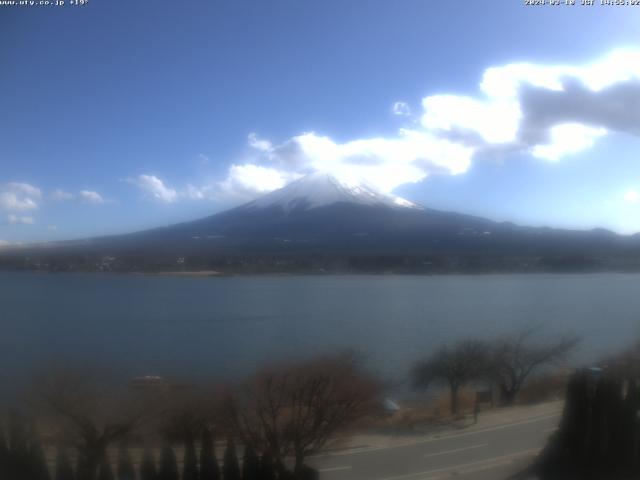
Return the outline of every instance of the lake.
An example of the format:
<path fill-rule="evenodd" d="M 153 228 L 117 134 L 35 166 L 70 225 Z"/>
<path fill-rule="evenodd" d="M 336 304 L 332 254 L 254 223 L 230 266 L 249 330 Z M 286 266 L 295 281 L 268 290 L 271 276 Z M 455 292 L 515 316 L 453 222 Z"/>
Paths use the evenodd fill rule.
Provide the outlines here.
<path fill-rule="evenodd" d="M 576 358 L 584 362 L 623 347 L 640 337 L 640 275 L 626 274 L 557 275 L 552 274 L 456 276 L 254 276 L 215 278 L 185 278 L 133 275 L 0 273 L 0 346 L 1 382 L 27 377 L 31 371 L 60 360 L 107 364 L 129 376 L 149 374 L 203 378 L 228 378 L 246 374 L 266 362 L 348 348 L 363 352 L 370 367 L 384 376 L 403 380 L 414 360 L 428 353 L 442 343 L 466 337 L 486 338 L 512 331 L 527 323 L 543 323 L 548 336 L 574 332 L 584 337 Z"/>

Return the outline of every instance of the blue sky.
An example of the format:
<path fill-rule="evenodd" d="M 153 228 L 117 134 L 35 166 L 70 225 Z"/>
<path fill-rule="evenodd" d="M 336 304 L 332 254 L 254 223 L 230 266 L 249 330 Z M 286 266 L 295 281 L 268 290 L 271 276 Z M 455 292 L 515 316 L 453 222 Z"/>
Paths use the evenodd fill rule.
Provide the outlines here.
<path fill-rule="evenodd" d="M 518 0 L 436 2 L 425 0 L 253 0 L 151 1 L 91 0 L 83 7 L 0 7 L 0 243 L 29 242 L 124 232 L 201 217 L 243 202 L 311 171 L 326 169 L 429 206 L 529 224 L 587 228 L 602 226 L 622 232 L 640 231 L 640 68 L 639 7 L 527 6 Z"/>

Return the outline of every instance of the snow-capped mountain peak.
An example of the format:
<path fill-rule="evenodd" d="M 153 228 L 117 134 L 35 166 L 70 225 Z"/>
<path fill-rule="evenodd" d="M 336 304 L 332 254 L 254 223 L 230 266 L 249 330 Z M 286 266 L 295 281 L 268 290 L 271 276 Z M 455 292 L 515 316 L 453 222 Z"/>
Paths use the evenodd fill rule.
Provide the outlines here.
<path fill-rule="evenodd" d="M 287 213 L 293 210 L 307 210 L 339 203 L 353 203 L 363 205 L 382 205 L 395 208 L 401 208 L 422 209 L 422 207 L 402 198 L 382 193 L 364 184 L 350 184 L 340 180 L 331 174 L 321 172 L 317 172 L 301 178 L 280 189 L 267 194 L 244 206 L 245 209 L 260 209 L 272 207 L 281 207 Z"/>

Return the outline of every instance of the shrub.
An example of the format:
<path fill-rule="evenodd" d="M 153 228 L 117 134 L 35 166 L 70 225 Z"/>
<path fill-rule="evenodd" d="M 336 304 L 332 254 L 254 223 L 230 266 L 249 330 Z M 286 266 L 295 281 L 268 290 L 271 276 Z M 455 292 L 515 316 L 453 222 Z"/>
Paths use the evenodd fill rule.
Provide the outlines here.
<path fill-rule="evenodd" d="M 159 471 L 158 480 L 179 480 L 178 468 L 175 454 L 171 446 L 167 444 L 163 448 L 161 452 L 160 463 L 160 467 Z"/>
<path fill-rule="evenodd" d="M 220 471 L 215 451 L 215 444 L 211 430 L 205 429 L 202 435 L 202 442 L 200 456 L 200 476 L 201 480 L 220 480 Z"/>
<path fill-rule="evenodd" d="M 227 444 L 225 451 L 223 463 L 223 476 L 224 480 L 240 480 L 241 476 L 235 444 L 231 438 Z"/>

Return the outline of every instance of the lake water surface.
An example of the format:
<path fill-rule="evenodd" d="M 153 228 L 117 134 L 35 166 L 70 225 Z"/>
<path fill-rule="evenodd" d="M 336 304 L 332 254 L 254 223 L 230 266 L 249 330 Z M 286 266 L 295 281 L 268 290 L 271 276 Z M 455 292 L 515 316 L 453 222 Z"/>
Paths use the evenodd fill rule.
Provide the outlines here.
<path fill-rule="evenodd" d="M 412 362 L 442 343 L 466 337 L 489 337 L 514 330 L 526 323 L 545 323 L 548 334 L 576 333 L 584 336 L 578 358 L 589 359 L 622 347 L 640 337 L 640 274 L 431 276 L 252 276 L 220 278 L 183 278 L 133 275 L 0 273 L 0 381 L 26 377 L 30 370 L 58 360 L 107 363 L 128 375 L 154 374 L 229 377 L 245 374 L 265 362 L 352 347 L 366 355 L 370 366 L 383 375 L 403 379 Z"/>

